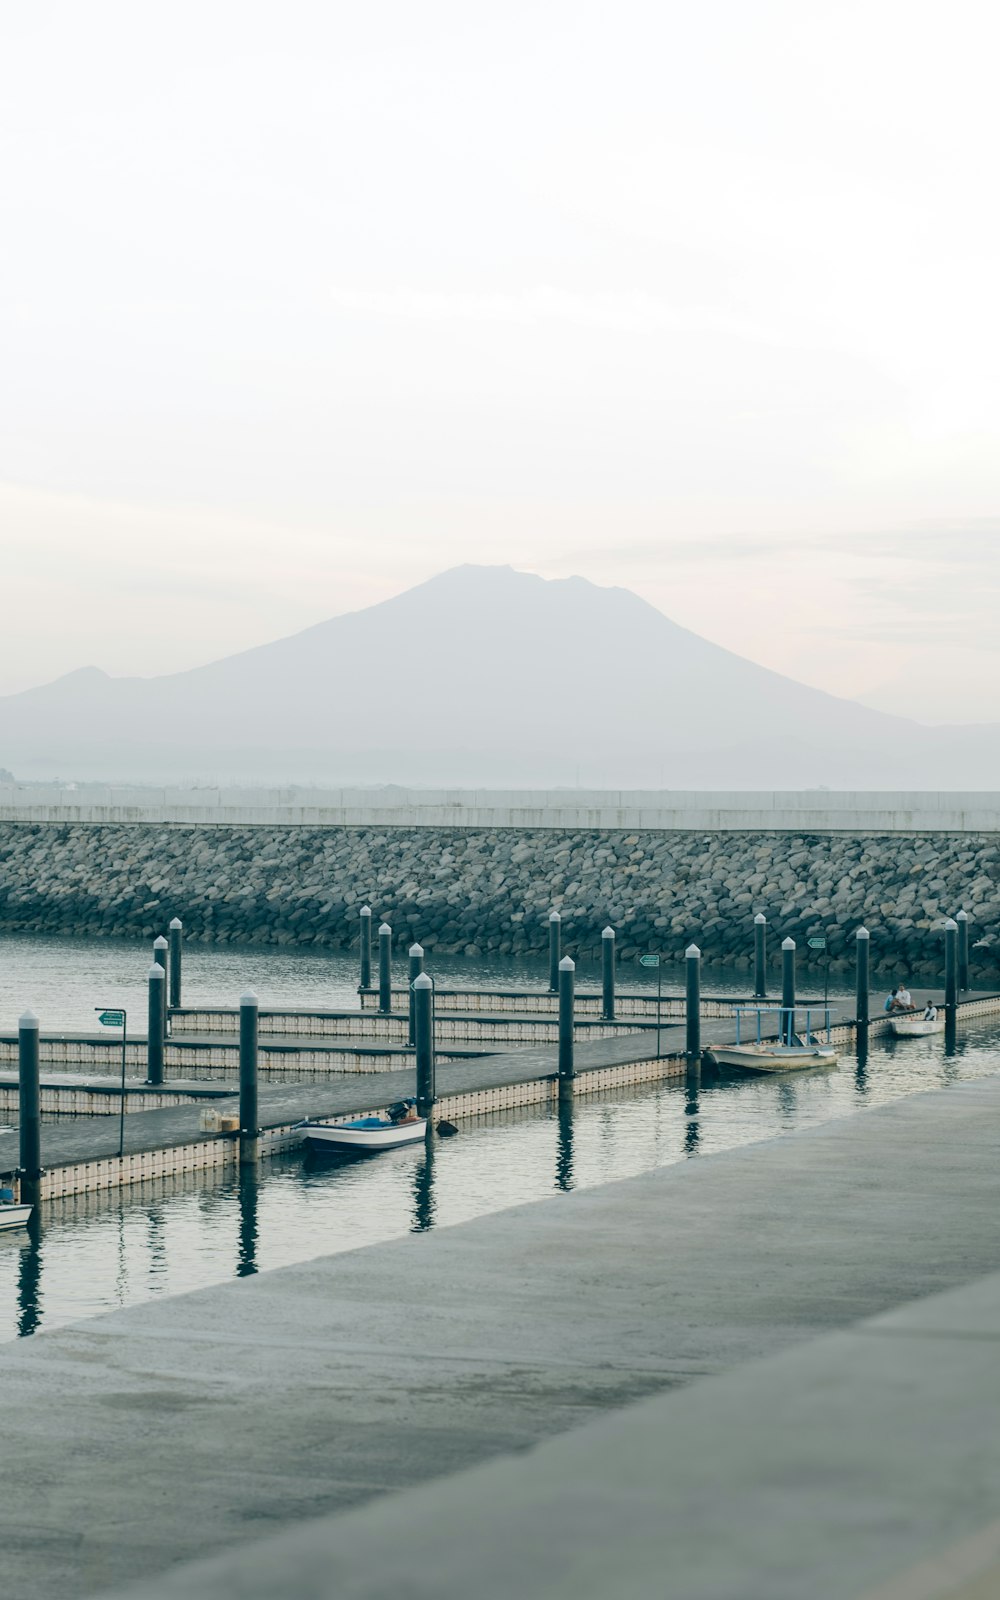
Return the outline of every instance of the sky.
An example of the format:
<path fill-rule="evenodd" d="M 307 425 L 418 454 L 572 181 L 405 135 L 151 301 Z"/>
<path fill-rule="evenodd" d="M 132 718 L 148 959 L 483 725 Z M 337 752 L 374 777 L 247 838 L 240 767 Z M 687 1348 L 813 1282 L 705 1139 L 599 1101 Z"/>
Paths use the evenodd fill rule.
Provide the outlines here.
<path fill-rule="evenodd" d="M 500 8 L 437 0 L 132 3 L 40 1 L 0 12 L 0 572 L 4 598 L 0 693 L 13 692 L 86 664 L 143 676 L 190 667 L 381 599 L 465 560 L 631 587 L 681 624 L 803 681 L 926 721 L 1000 720 L 997 621 L 1000 580 L 1000 210 L 995 203 L 997 17 L 990 3 L 616 0 L 509 0 Z"/>

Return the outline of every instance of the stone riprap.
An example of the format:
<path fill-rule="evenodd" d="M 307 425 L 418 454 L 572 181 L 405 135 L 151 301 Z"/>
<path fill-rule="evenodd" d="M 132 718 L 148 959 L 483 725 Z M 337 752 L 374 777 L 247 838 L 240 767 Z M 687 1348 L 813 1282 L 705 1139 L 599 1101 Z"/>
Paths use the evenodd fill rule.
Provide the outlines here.
<path fill-rule="evenodd" d="M 964 907 L 971 916 L 971 941 L 994 936 L 1000 922 L 1000 836 L 989 834 L 866 837 L 854 834 L 708 833 L 400 828 L 184 827 L 0 823 L 0 930 L 153 937 L 176 914 L 184 920 L 186 938 L 208 942 L 312 945 L 348 950 L 358 943 L 358 909 L 365 901 L 394 928 L 396 954 L 417 938 L 429 954 L 542 954 L 548 948 L 548 912 L 555 906 L 563 916 L 563 949 L 578 956 L 598 956 L 604 925 L 616 927 L 621 960 L 655 949 L 677 958 L 694 938 L 708 961 L 750 968 L 753 914 L 768 916 L 772 962 L 782 937 L 795 937 L 805 966 L 807 937 L 826 934 L 834 971 L 853 965 L 855 928 L 863 921 L 871 931 L 874 962 L 901 962 L 914 974 L 937 974 L 943 966 L 941 920 Z M 998 944 L 972 952 L 973 978 L 995 980 Z"/>

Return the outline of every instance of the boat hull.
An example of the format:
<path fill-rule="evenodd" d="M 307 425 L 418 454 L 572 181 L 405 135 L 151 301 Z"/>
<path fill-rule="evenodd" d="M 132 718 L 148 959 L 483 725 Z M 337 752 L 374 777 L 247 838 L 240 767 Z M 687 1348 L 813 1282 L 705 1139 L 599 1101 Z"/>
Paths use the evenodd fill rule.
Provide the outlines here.
<path fill-rule="evenodd" d="M 31 1215 L 33 1208 L 30 1204 L 8 1204 L 0 1206 L 0 1231 L 4 1231 L 26 1227 Z"/>
<path fill-rule="evenodd" d="M 891 1020 L 891 1032 L 898 1037 L 921 1037 L 945 1032 L 946 1023 L 943 1017 L 932 1020 L 925 1020 L 921 1018 L 897 1018 Z"/>
<path fill-rule="evenodd" d="M 382 1123 L 376 1126 L 341 1124 L 307 1124 L 302 1129 L 304 1141 L 313 1149 L 335 1151 L 355 1150 L 376 1151 L 391 1149 L 423 1141 L 426 1137 L 427 1119 L 416 1119 L 415 1121 L 399 1124 Z"/>
<path fill-rule="evenodd" d="M 836 1064 L 839 1058 L 837 1050 L 830 1046 L 798 1047 L 749 1046 L 713 1046 L 711 1052 L 718 1065 L 743 1067 L 756 1071 L 772 1073 L 807 1070 Z"/>

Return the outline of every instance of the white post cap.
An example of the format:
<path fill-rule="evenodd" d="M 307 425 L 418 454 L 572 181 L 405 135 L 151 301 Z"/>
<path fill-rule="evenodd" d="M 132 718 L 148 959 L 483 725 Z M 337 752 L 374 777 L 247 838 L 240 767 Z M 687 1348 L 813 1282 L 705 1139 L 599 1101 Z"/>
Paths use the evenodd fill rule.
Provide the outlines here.
<path fill-rule="evenodd" d="M 554 909 L 549 913 L 549 922 L 560 922 L 561 918 L 560 913 Z"/>
<path fill-rule="evenodd" d="M 367 905 L 364 905 L 360 908 L 359 915 L 364 916 L 370 917 L 372 913 L 371 907 Z"/>
<path fill-rule="evenodd" d="M 160 935 L 154 941 L 153 948 L 159 950 L 164 950 L 168 949 L 168 941 L 164 936 Z"/>
<path fill-rule="evenodd" d="M 699 947 L 693 943 L 685 950 L 685 957 L 690 960 L 695 959 L 700 959 L 701 955 L 701 951 Z"/>
<path fill-rule="evenodd" d="M 429 989 L 433 987 L 431 978 L 425 973 L 421 973 L 413 980 L 413 989 Z"/>
<path fill-rule="evenodd" d="M 559 971 L 567 971 L 565 972 L 575 971 L 575 963 L 570 956 L 564 956 L 559 963 Z"/>
<path fill-rule="evenodd" d="M 173 917 L 168 925 L 171 930 L 180 930 L 183 926 L 182 920 L 178 917 Z"/>
<path fill-rule="evenodd" d="M 783 951 L 796 949 L 796 943 L 791 937 L 787 937 L 782 943 L 781 947 Z"/>
<path fill-rule="evenodd" d="M 383 922 L 379 927 L 378 932 L 379 936 L 391 935 L 392 930 L 389 924 Z"/>
<path fill-rule="evenodd" d="M 424 954 L 423 948 L 419 943 L 415 943 L 410 946 L 408 953 L 411 958 L 423 958 Z"/>
<path fill-rule="evenodd" d="M 602 932 L 602 939 L 613 939 L 616 937 L 615 930 L 609 925 L 604 928 Z"/>
<path fill-rule="evenodd" d="M 39 1026 L 39 1020 L 37 1016 L 29 1007 L 22 1014 L 19 1019 L 19 1028 L 24 1029 L 32 1029 L 37 1030 Z"/>
<path fill-rule="evenodd" d="M 944 923 L 944 929 L 949 932 L 953 931 L 957 931 L 957 922 L 949 917 Z"/>
<path fill-rule="evenodd" d="M 870 939 L 870 934 L 868 929 L 861 925 L 856 931 L 856 939 L 861 940 L 866 940 Z"/>
<path fill-rule="evenodd" d="M 960 910 L 956 915 L 956 920 L 960 922 L 969 920 L 969 914 L 964 910 Z"/>
<path fill-rule="evenodd" d="M 762 925 L 766 924 L 767 920 L 766 916 L 763 913 L 759 913 L 755 916 L 754 921 L 755 925 Z"/>
<path fill-rule="evenodd" d="M 163 967 L 159 963 L 154 962 L 149 969 L 148 978 L 153 981 L 165 979 L 165 972 Z"/>
<path fill-rule="evenodd" d="M 251 1006 L 256 1007 L 259 1003 L 257 993 L 251 989 L 249 989 L 240 995 L 240 1006 Z"/>

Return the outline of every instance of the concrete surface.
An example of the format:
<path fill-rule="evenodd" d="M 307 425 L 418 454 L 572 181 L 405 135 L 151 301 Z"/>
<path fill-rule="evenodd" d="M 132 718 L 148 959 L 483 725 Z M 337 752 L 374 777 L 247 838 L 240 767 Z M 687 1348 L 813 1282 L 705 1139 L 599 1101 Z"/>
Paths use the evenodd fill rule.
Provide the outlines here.
<path fill-rule="evenodd" d="M 917 1096 L 813 1129 L 617 1183 L 116 1313 L 1 1349 L 3 1403 L 0 1537 L 7 1588 L 68 1600 L 260 1537 L 529 1447 L 629 1403 L 697 1381 L 982 1275 L 997 1265 L 999 1079 Z M 690 1480 L 689 1531 L 720 1524 L 740 1482 L 751 1491 L 741 1526 L 762 1539 L 783 1498 L 778 1459 L 748 1432 L 726 1493 L 719 1488 L 733 1423 L 723 1406 L 703 1458 L 689 1456 L 701 1426 L 694 1417 L 667 1438 L 676 1483 Z M 982 1403 L 981 1484 L 968 1491 L 974 1516 L 992 1491 L 993 1334 L 985 1329 L 941 1342 L 939 1416 L 963 1401 L 958 1376 Z M 844 1380 L 871 1371 L 870 1403 L 905 1365 L 875 1335 L 840 1358 Z M 764 1411 L 778 1428 L 787 1399 L 787 1439 L 804 1441 L 818 1422 L 794 1379 L 780 1378 Z M 826 1475 L 802 1484 L 802 1516 L 814 1517 L 827 1490 L 850 1476 L 845 1459 L 833 1455 Z M 571 1510 L 575 1537 L 616 1525 L 597 1494 Z M 768 1600 L 826 1592 L 765 1589 L 737 1592 Z M 382 1540 L 396 1544 L 395 1503 L 381 1515 Z M 755 1380 L 732 1404 L 748 1406 L 769 1391 Z M 904 1403 L 918 1410 L 922 1378 L 903 1390 Z M 941 1447 L 958 1462 L 960 1440 L 941 1431 Z M 570 1440 L 559 1462 L 575 1458 Z"/>
<path fill-rule="evenodd" d="M 1000 794 L 988 792 L 806 791 L 566 791 L 402 790 L 387 796 L 365 790 L 105 789 L 90 784 L 80 789 L 17 785 L 0 787 L 0 821 L 203 826 L 459 827 L 709 831 L 755 831 L 905 833 L 1000 832 Z"/>
<path fill-rule="evenodd" d="M 943 1595 L 991 1597 L 1000 1546 L 994 1516 L 1000 1495 L 1000 1274 L 964 1289 L 920 1302 L 724 1376 L 639 1404 L 516 1457 L 436 1483 L 343 1517 L 333 1517 L 129 1590 L 130 1600 L 263 1600 L 276 1594 L 338 1600 L 493 1600 L 900 1600 L 936 1600 Z"/>

